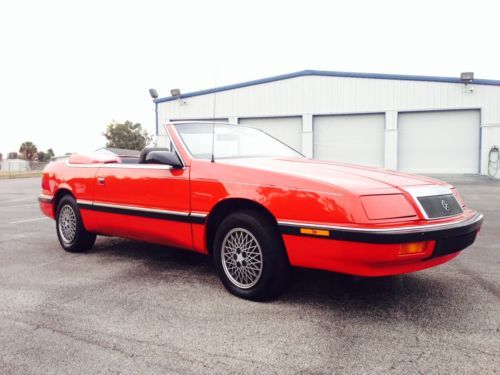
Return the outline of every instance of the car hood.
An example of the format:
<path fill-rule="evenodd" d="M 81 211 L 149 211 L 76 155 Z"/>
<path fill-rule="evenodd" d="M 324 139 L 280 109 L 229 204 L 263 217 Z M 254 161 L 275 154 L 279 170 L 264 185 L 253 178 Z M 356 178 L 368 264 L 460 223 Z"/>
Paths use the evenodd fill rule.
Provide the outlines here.
<path fill-rule="evenodd" d="M 409 186 L 424 185 L 448 185 L 440 181 L 422 176 L 409 174 L 383 169 L 336 162 L 322 161 L 303 158 L 251 158 L 247 159 L 226 159 L 223 162 L 228 164 L 282 174 L 303 179 L 324 183 L 348 190 L 355 190 L 359 191 L 377 189 L 400 188 Z"/>

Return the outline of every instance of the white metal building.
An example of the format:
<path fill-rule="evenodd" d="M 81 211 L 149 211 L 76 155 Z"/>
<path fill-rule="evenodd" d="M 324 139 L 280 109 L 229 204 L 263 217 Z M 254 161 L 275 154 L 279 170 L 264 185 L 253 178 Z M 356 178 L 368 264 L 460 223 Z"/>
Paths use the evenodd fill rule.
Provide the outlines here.
<path fill-rule="evenodd" d="M 266 131 L 309 157 L 355 163 L 419 173 L 487 173 L 488 153 L 492 146 L 500 144 L 500 81 L 475 79 L 467 85 L 459 78 L 335 72 L 307 70 L 295 73 L 273 77 L 170 97 L 156 99 L 158 144 L 166 142 L 163 124 L 169 121 L 184 120 L 213 120 L 214 95 L 216 99 L 215 116 L 217 120 L 257 127 Z"/>

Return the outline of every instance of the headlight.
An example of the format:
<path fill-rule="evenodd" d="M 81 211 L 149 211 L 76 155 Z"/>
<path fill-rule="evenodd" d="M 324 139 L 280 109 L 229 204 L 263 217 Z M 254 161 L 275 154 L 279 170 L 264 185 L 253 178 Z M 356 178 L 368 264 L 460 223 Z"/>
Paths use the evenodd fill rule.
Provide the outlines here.
<path fill-rule="evenodd" d="M 360 197 L 363 207 L 368 218 L 372 220 L 403 218 L 412 218 L 417 216 L 414 209 L 403 194 L 391 194 L 389 195 L 369 195 Z"/>

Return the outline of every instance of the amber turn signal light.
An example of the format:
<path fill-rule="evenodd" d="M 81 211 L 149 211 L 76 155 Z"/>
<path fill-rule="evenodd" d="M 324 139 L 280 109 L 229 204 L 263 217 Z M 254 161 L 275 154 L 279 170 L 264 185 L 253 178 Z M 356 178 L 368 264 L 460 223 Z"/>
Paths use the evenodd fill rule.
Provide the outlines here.
<path fill-rule="evenodd" d="M 329 231 L 327 230 L 316 229 L 306 228 L 300 228 L 300 233 L 303 234 L 313 235 L 322 236 L 329 236 Z"/>
<path fill-rule="evenodd" d="M 411 242 L 413 243 L 409 243 L 401 244 L 399 250 L 398 255 L 407 255 L 423 253 L 426 251 L 427 243 L 428 242 Z"/>

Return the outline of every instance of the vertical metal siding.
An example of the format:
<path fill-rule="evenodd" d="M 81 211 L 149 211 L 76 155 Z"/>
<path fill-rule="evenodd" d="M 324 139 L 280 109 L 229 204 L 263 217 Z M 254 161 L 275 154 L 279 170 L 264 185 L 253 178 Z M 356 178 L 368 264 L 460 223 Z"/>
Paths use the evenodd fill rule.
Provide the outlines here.
<path fill-rule="evenodd" d="M 217 93 L 216 118 L 241 117 L 263 117 L 342 114 L 377 113 L 391 111 L 420 111 L 481 108 L 482 142 L 482 173 L 486 172 L 487 154 L 491 146 L 500 143 L 500 86 L 472 85 L 474 93 L 464 93 L 464 85 L 453 83 L 391 80 L 360 78 L 310 76 L 303 76 L 289 79 L 235 89 Z M 175 119 L 211 118 L 213 114 L 213 94 L 209 94 L 185 99 L 185 105 L 175 101 L 158 103 L 159 132 L 162 133 L 163 124 L 168 120 Z"/>

